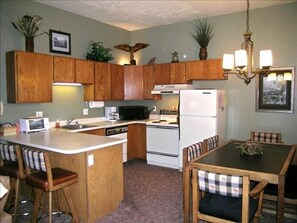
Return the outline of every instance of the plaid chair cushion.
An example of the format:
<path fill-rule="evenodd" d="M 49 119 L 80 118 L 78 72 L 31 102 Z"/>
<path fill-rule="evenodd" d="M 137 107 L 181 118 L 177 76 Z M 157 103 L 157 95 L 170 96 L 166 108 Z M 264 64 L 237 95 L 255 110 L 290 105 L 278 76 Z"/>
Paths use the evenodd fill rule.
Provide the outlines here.
<path fill-rule="evenodd" d="M 242 195 L 243 180 L 242 177 L 238 176 L 234 176 L 222 174 L 213 173 L 205 171 L 199 170 L 198 173 L 198 179 L 199 189 L 206 192 L 219 195 L 233 197 L 241 197 Z"/>
<path fill-rule="evenodd" d="M 202 153 L 202 142 L 198 142 L 200 143 L 196 143 L 191 145 L 187 147 L 188 155 L 188 161 L 189 161 L 201 155 Z"/>
<path fill-rule="evenodd" d="M 2 160 L 11 161 L 16 162 L 17 160 L 15 148 L 15 145 L 2 144 L 1 142 L 0 147 L 0 155 Z"/>
<path fill-rule="evenodd" d="M 275 143 L 279 143 L 282 141 L 279 138 L 279 133 L 275 133 L 259 132 L 254 132 L 253 136 L 251 140 L 254 141 L 260 142 Z"/>
<path fill-rule="evenodd" d="M 206 143 L 206 150 L 209 151 L 214 149 L 218 147 L 218 137 L 216 136 L 215 136 L 205 139 Z"/>
<path fill-rule="evenodd" d="M 42 171 L 46 172 L 46 170 L 44 158 L 44 153 L 39 151 L 31 150 L 33 149 L 23 148 L 23 155 L 24 161 L 26 166 L 30 167 L 30 168 L 35 170 Z"/>

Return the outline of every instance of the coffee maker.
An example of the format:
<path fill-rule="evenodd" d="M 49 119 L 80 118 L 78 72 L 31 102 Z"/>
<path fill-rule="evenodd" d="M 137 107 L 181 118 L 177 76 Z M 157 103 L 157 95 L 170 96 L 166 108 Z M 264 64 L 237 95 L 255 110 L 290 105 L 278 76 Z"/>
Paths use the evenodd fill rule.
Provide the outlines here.
<path fill-rule="evenodd" d="M 105 117 L 106 119 L 111 121 L 115 121 L 119 119 L 119 115 L 120 114 L 116 113 L 116 107 L 105 107 Z"/>

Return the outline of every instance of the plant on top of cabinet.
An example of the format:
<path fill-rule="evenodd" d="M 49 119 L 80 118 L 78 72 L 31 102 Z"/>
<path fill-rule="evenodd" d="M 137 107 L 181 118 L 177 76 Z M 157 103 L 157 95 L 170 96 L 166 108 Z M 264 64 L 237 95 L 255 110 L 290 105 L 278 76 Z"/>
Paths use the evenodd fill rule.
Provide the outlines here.
<path fill-rule="evenodd" d="M 194 27 L 193 28 L 194 33 L 191 33 L 191 35 L 196 41 L 199 44 L 200 48 L 199 56 L 200 60 L 206 60 L 207 58 L 207 47 L 210 41 L 214 36 L 213 29 L 214 29 L 214 25 L 213 24 L 211 19 L 211 21 L 206 17 L 207 18 L 198 19 L 193 23 Z"/>
<path fill-rule="evenodd" d="M 91 60 L 95 61 L 106 62 L 110 61 L 114 59 L 111 53 L 112 49 L 110 48 L 106 48 L 104 47 L 102 42 L 94 42 L 92 39 L 88 46 L 88 51 L 86 57 L 87 60 Z"/>
<path fill-rule="evenodd" d="M 25 36 L 26 41 L 25 46 L 26 44 L 26 51 L 33 52 L 34 52 L 34 38 L 40 35 L 47 34 L 49 33 L 45 32 L 46 31 L 39 32 L 39 27 L 43 18 L 38 15 L 31 15 L 27 14 L 22 17 L 23 18 L 18 18 L 18 20 L 14 22 L 12 22 L 12 24 L 14 27 L 16 29 Z"/>

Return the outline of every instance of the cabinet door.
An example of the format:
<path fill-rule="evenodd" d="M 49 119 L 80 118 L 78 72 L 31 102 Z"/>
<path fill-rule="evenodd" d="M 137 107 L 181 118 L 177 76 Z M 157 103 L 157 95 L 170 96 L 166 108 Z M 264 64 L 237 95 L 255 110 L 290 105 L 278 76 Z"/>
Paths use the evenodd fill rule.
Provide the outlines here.
<path fill-rule="evenodd" d="M 94 83 L 95 90 L 94 88 L 95 96 L 94 100 L 111 100 L 111 81 L 110 64 L 101 62 L 95 62 L 95 85 Z"/>
<path fill-rule="evenodd" d="M 111 64 L 111 99 L 114 100 L 124 100 L 124 66 L 121 65 Z"/>
<path fill-rule="evenodd" d="M 130 124 L 129 126 L 128 124 L 127 147 L 127 159 L 130 160 L 137 158 L 138 159 L 146 160 L 146 125 L 144 124 Z"/>
<path fill-rule="evenodd" d="M 185 67 L 185 63 L 183 62 L 179 62 L 177 63 L 171 63 L 170 66 L 170 83 L 173 84 L 182 84 L 186 83 L 186 78 L 185 71 L 186 73 Z"/>
<path fill-rule="evenodd" d="M 144 66 L 143 67 L 143 95 L 145 100 L 159 100 L 163 97 L 160 95 L 152 95 L 151 92 L 153 89 L 155 85 L 154 69 L 154 65 L 146 65 Z"/>
<path fill-rule="evenodd" d="M 227 75 L 226 78 L 223 74 L 222 65 L 222 59 L 211 59 L 213 60 L 194 61 L 186 62 L 186 80 L 223 80 L 227 79 Z"/>
<path fill-rule="evenodd" d="M 143 100 L 143 66 L 133 66 L 128 65 L 124 66 L 124 84 L 125 96 L 125 100 Z"/>
<path fill-rule="evenodd" d="M 75 62 L 75 63 L 76 83 L 87 84 L 93 84 L 94 82 L 94 63 L 93 61 L 81 60 L 76 59 Z"/>
<path fill-rule="evenodd" d="M 7 99 L 8 103 L 31 103 L 52 102 L 52 95 L 53 73 L 53 57 L 48 55 L 40 54 L 18 51 L 7 52 L 6 64 L 7 68 Z"/>
<path fill-rule="evenodd" d="M 71 83 L 75 83 L 75 60 L 71 58 L 66 57 L 62 57 L 54 56 L 53 61 L 54 59 L 54 82 Z"/>
<path fill-rule="evenodd" d="M 154 67 L 155 80 L 155 84 L 160 85 L 165 84 L 169 84 L 170 82 L 170 64 L 166 63 L 167 64 L 155 64 Z"/>

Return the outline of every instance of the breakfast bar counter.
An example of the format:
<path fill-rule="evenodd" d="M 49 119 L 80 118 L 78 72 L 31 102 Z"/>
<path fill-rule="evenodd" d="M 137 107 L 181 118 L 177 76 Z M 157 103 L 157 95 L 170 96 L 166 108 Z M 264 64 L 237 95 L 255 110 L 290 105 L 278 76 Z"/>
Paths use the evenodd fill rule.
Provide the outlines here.
<path fill-rule="evenodd" d="M 128 140 L 109 137 L 76 133 L 71 132 L 61 129 L 53 129 L 43 132 L 2 136 L 0 139 L 10 142 L 26 146 L 48 151 L 52 166 L 56 166 L 77 172 L 79 177 L 79 182 L 69 187 L 70 192 L 75 204 L 76 209 L 81 222 L 88 222 L 92 223 L 106 215 L 117 209 L 120 203 L 124 198 L 122 150 L 122 144 Z M 62 210 L 68 210 L 67 204 L 64 201 L 64 199 L 59 199 Z"/>

